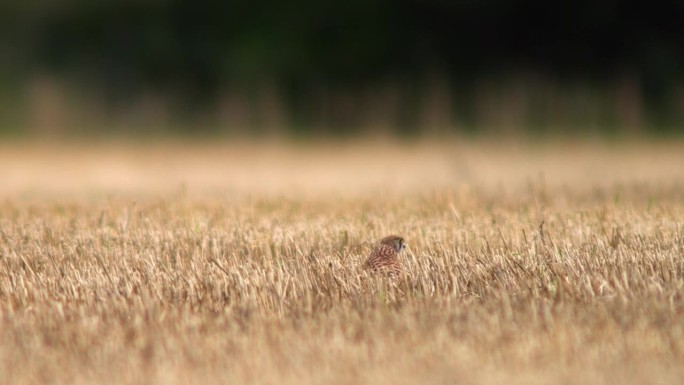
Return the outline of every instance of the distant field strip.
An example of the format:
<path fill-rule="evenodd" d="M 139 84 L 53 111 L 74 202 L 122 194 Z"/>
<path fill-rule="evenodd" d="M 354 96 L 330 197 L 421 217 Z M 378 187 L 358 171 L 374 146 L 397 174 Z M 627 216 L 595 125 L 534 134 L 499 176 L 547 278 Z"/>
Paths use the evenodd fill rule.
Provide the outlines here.
<path fill-rule="evenodd" d="M 260 197 L 355 197 L 379 193 L 400 196 L 413 193 L 423 193 L 445 188 L 491 194 L 528 194 L 530 188 L 552 188 L 562 195 L 588 195 L 610 189 L 633 187 L 660 192 L 673 189 L 678 192 L 684 179 L 684 142 L 664 143 L 620 143 L 609 145 L 578 143 L 527 144 L 448 141 L 441 143 L 404 144 L 378 141 L 341 144 L 284 145 L 280 144 L 182 143 L 56 144 L 0 143 L 0 197 L 36 197 L 44 199 L 52 195 L 62 198 L 120 194 L 160 196 L 181 192 L 204 197 L 211 193 Z"/>

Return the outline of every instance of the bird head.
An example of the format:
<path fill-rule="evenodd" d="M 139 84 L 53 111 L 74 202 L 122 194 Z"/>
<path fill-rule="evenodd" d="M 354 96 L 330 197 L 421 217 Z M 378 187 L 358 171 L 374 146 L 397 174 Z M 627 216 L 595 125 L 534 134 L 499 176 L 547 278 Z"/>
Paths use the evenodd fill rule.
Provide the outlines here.
<path fill-rule="evenodd" d="M 380 243 L 391 247 L 393 248 L 398 252 L 402 251 L 406 246 L 406 245 L 403 238 L 395 235 L 391 235 L 384 238 L 380 241 Z"/>

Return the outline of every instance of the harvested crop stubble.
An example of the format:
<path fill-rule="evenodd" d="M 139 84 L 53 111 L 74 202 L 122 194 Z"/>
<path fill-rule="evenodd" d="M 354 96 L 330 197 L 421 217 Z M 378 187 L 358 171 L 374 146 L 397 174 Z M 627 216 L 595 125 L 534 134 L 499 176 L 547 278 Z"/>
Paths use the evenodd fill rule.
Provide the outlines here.
<path fill-rule="evenodd" d="M 29 186 L 16 177 L 0 207 L 0 382 L 9 384 L 52 383 L 391 383 L 681 383 L 684 375 L 684 189 L 675 164 L 683 156 L 663 149 L 651 153 L 659 168 L 646 183 L 638 167 L 632 179 L 617 179 L 621 156 L 635 156 L 629 149 L 615 150 L 600 171 L 607 174 L 603 186 L 591 177 L 578 184 L 580 172 L 569 165 L 576 155 L 568 152 L 533 154 L 511 150 L 499 172 L 473 160 L 490 151 L 483 147 L 458 155 L 480 179 L 462 176 L 455 182 L 435 173 L 419 188 L 410 185 L 379 195 L 371 177 L 383 167 L 370 166 L 350 194 L 324 195 L 331 185 L 275 196 L 273 192 L 290 182 L 257 178 L 227 192 L 232 176 L 192 187 L 184 192 L 134 181 L 105 198 L 97 181 L 82 190 L 51 190 L 20 195 Z M 408 277 L 395 283 L 365 273 L 360 267 L 373 244 L 388 233 L 402 234 L 409 246 L 401 255 Z M 221 170 L 207 166 L 224 156 L 209 152 L 188 155 L 208 175 Z M 396 162 L 416 160 L 423 150 L 387 149 Z M 545 173 L 560 172 L 543 180 L 534 176 L 538 159 L 546 159 Z M 511 171 L 528 167 L 532 176 L 523 181 L 511 177 Z M 503 190 L 496 182 L 498 174 L 515 181 Z M 283 149 L 293 164 L 307 164 Z M 599 151 L 588 146 L 583 153 L 594 157 Z M 383 180 L 385 191 L 396 185 Z"/>

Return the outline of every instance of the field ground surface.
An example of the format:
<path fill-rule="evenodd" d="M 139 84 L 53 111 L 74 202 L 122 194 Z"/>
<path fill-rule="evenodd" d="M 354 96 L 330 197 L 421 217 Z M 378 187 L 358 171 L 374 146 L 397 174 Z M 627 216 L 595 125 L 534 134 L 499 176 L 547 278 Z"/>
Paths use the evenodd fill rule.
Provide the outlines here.
<path fill-rule="evenodd" d="M 345 144 L 213 143 L 2 143 L 0 149 L 0 383 L 7 384 L 359 384 L 684 384 L 684 142 L 631 142 L 618 143 L 577 142 L 523 143 L 446 141 L 440 143 L 350 142 Z M 395 281 L 369 275 L 359 268 L 374 243 L 387 234 L 403 235 L 409 246 L 402 256 L 406 274 Z"/>

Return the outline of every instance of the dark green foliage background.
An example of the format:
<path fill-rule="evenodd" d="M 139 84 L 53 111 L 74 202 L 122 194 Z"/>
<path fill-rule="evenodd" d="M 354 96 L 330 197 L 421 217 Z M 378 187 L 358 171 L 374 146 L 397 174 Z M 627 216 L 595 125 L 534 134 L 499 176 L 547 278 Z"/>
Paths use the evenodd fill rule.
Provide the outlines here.
<path fill-rule="evenodd" d="M 174 98 L 180 114 L 191 117 L 213 107 L 222 91 L 228 89 L 249 96 L 262 84 L 274 85 L 300 128 L 307 125 L 307 101 L 316 90 L 335 94 L 356 95 L 376 84 L 398 84 L 405 94 L 421 87 L 432 73 L 439 73 L 461 101 L 470 100 L 482 81 L 502 79 L 512 72 L 544 77 L 565 88 L 579 83 L 610 90 L 625 73 L 637 80 L 650 128 L 676 127 L 682 120 L 681 101 L 684 67 L 684 6 L 679 1 L 657 1 L 637 5 L 615 1 L 540 2 L 415 0 L 392 1 L 356 0 L 332 1 L 177 1 L 155 0 L 129 1 L 34 0 L 30 1 L 5 1 L 0 4 L 0 92 L 12 95 L 37 73 L 48 74 L 97 93 L 112 108 L 124 108 L 142 92 L 151 90 Z M 473 109 L 463 101 L 458 112 L 467 120 Z M 410 126 L 410 111 L 405 119 Z"/>

